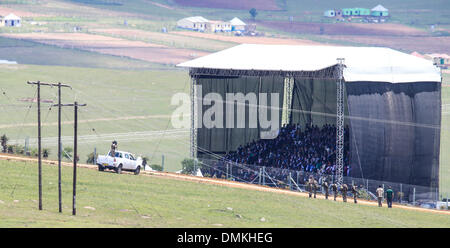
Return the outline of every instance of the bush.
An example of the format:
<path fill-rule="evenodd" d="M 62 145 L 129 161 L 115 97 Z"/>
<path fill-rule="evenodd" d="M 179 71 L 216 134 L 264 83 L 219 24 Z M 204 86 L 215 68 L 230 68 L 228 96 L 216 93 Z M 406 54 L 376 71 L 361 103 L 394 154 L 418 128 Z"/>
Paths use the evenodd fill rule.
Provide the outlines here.
<path fill-rule="evenodd" d="M 32 148 L 30 152 L 31 156 L 36 157 L 38 156 L 38 149 L 37 148 L 33 148 L 33 150 Z"/>
<path fill-rule="evenodd" d="M 65 147 L 63 150 L 62 155 L 63 157 L 68 159 L 71 160 L 73 156 L 72 154 L 73 150 L 71 147 Z"/>
<path fill-rule="evenodd" d="M 197 163 L 196 167 L 194 161 L 194 159 L 186 158 L 181 162 L 182 166 L 182 172 L 180 173 L 187 174 L 194 174 L 198 168 L 202 169 L 202 165 L 201 163 Z"/>
<path fill-rule="evenodd" d="M 163 169 L 161 165 L 155 164 L 151 164 L 150 167 L 154 170 L 158 171 L 162 171 L 162 169 Z"/>
<path fill-rule="evenodd" d="M 13 152 L 14 154 L 14 146 L 12 145 L 7 145 L 7 152 L 12 154 Z"/>
<path fill-rule="evenodd" d="M 50 153 L 50 149 L 46 148 L 44 148 L 43 151 L 43 156 L 44 158 L 48 158 Z"/>
<path fill-rule="evenodd" d="M 4 133 L 0 138 L 0 143 L 2 147 L 2 152 L 7 152 L 7 143 L 9 139 Z"/>

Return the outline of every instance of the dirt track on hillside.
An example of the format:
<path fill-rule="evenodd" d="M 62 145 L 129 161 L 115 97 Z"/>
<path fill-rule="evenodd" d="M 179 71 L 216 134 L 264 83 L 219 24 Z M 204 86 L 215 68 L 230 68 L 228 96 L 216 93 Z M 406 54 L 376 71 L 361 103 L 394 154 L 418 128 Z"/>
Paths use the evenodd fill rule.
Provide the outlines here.
<path fill-rule="evenodd" d="M 171 33 L 187 36 L 203 38 L 216 40 L 229 42 L 233 42 L 241 44 L 245 43 L 248 44 L 262 44 L 285 45 L 325 45 L 320 43 L 308 40 L 296 39 L 273 38 L 271 37 L 261 37 L 239 36 L 225 35 L 209 33 L 205 33 L 186 31 L 178 31 Z"/>
<path fill-rule="evenodd" d="M 167 46 L 139 41 L 132 41 L 124 39 L 105 36 L 81 33 L 20 33 L 18 34 L 1 34 L 0 36 L 16 39 L 28 40 L 48 45 L 58 46 L 57 47 L 77 49 L 105 54 L 131 58 L 156 63 L 171 64 L 175 64 L 186 61 L 191 59 L 209 54 L 209 53 L 188 49 L 184 49 L 172 48 Z"/>
<path fill-rule="evenodd" d="M 187 175 L 167 172 L 149 171 L 141 171 L 141 175 L 146 176 L 154 176 L 164 178 L 187 181 L 217 185 L 227 187 L 237 188 L 282 194 L 304 197 L 308 197 L 308 193 L 287 190 L 251 184 L 242 183 L 221 179 L 217 179 L 202 177 L 191 176 Z M 408 206 L 393 204 L 393 208 L 399 208 L 407 210 L 411 210 L 424 212 L 450 215 L 450 211 L 429 209 Z M 5 160 L 20 161 L 33 162 L 37 162 L 37 158 L 24 157 L 0 153 L 0 159 Z M 358 199 L 358 204 L 367 205 L 377 207 L 378 203 L 374 201 L 370 201 Z M 79 167 L 97 170 L 97 166 L 85 164 L 78 164 Z M 57 161 L 46 160 L 42 160 L 43 163 L 53 165 L 57 165 Z M 73 166 L 73 163 L 62 162 L 62 166 Z M 324 196 L 319 194 L 317 199 L 324 199 Z M 353 204 L 352 199 L 348 199 L 348 204 Z M 338 197 L 337 201 L 342 201 L 342 197 Z M 385 208 L 387 204 L 383 204 Z"/>
<path fill-rule="evenodd" d="M 252 8 L 256 8 L 259 10 L 281 10 L 277 5 L 275 0 L 250 0 L 252 1 L 244 0 L 233 1 L 227 0 L 175 0 L 176 3 L 183 6 L 195 7 L 208 8 L 237 9 L 248 10 Z"/>

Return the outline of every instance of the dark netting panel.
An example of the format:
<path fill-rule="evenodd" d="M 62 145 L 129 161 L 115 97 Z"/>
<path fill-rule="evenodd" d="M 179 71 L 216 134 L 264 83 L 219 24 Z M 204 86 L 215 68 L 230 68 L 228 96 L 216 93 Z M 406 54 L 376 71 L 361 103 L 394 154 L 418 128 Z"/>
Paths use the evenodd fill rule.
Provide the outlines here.
<path fill-rule="evenodd" d="M 260 77 L 211 77 L 204 76 L 196 78 L 197 83 L 202 89 L 202 96 L 203 100 L 209 93 L 218 93 L 224 101 L 219 103 L 212 103 L 212 105 L 202 105 L 202 112 L 203 116 L 213 104 L 222 104 L 223 114 L 220 118 L 223 118 L 223 128 L 208 128 L 203 125 L 197 129 L 197 136 L 198 156 L 201 157 L 210 152 L 217 153 L 225 153 L 236 150 L 240 146 L 260 138 L 260 134 L 263 130 L 260 125 L 259 118 L 260 93 L 268 93 L 267 102 L 272 103 L 270 93 L 275 93 L 279 95 L 278 109 L 279 115 L 278 126 L 281 122 L 281 118 L 284 84 L 284 78 L 276 76 Z M 234 112 L 227 111 L 227 93 L 241 93 L 245 96 L 249 93 L 256 93 L 257 106 L 245 101 L 245 119 L 238 116 L 243 112 L 238 110 L 239 106 L 244 105 L 234 102 L 233 106 Z M 258 121 L 255 123 L 249 123 L 249 114 L 256 114 Z M 227 128 L 227 121 L 231 124 L 233 119 L 233 126 L 236 128 Z M 271 119 L 270 109 L 268 109 L 268 118 Z M 201 114 L 196 116 L 200 118 Z"/>
<path fill-rule="evenodd" d="M 434 82 L 400 83 L 396 84 L 377 82 L 351 82 L 346 85 L 350 125 L 351 169 L 351 176 L 377 180 L 436 187 L 438 183 L 440 124 L 440 84 Z"/>
<path fill-rule="evenodd" d="M 326 124 L 336 125 L 336 91 L 337 85 L 336 79 L 316 79 L 294 78 L 294 84 L 292 96 L 292 106 L 291 119 L 290 123 L 299 124 L 303 127 L 306 125 L 316 125 L 320 127 Z M 347 108 L 345 105 L 345 112 L 347 112 Z"/>

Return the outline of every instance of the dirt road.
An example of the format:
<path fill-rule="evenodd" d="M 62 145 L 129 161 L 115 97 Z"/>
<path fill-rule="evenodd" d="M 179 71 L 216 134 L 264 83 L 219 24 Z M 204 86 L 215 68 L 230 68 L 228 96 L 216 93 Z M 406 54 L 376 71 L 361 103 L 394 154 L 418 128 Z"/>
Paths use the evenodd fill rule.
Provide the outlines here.
<path fill-rule="evenodd" d="M 146 176 L 152 176 L 171 179 L 189 181 L 208 184 L 218 185 L 228 187 L 237 188 L 282 194 L 304 197 L 308 197 L 308 193 L 287 190 L 258 185 L 237 182 L 220 179 L 206 178 L 168 172 L 148 171 L 141 171 L 141 175 Z M 450 211 L 429 209 L 408 206 L 396 204 L 393 204 L 393 208 L 433 213 L 450 215 Z M 0 153 L 0 159 L 5 160 L 20 161 L 33 162 L 37 162 L 37 159 L 33 158 Z M 363 200 L 359 199 L 357 204 L 360 204 L 377 207 L 378 203 L 374 201 Z M 85 164 L 78 164 L 79 167 L 97 170 L 97 166 Z M 42 160 L 43 163 L 53 165 L 57 165 L 57 161 L 46 160 Z M 73 166 L 72 163 L 62 162 L 62 166 Z M 317 197 L 324 200 L 324 196 L 319 194 Z M 342 198 L 338 196 L 337 200 L 342 202 Z M 353 204 L 349 198 L 349 204 Z"/>

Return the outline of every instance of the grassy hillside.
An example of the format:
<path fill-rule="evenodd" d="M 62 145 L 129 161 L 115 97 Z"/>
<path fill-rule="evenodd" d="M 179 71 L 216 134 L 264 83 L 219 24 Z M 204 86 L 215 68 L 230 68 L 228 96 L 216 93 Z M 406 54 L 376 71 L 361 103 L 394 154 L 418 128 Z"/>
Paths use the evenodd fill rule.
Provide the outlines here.
<path fill-rule="evenodd" d="M 79 120 L 79 151 L 81 161 L 85 161 L 89 153 L 93 152 L 95 147 L 99 153 L 106 153 L 112 140 L 116 139 L 119 143 L 119 148 L 141 155 L 155 158 L 152 162 L 160 163 L 161 154 L 165 155 L 166 169 L 173 171 L 180 168 L 179 161 L 188 156 L 189 148 L 189 132 L 175 134 L 167 133 L 152 134 L 156 131 L 162 131 L 173 128 L 169 122 L 173 111 L 177 106 L 170 106 L 172 94 L 189 91 L 189 80 L 186 72 L 174 70 L 167 71 L 162 70 L 137 71 L 51 66 L 18 65 L 0 66 L 0 87 L 5 94 L 0 95 L 0 110 L 3 116 L 9 116 L 9 118 L 0 118 L 0 133 L 5 134 L 11 139 L 10 144 L 15 140 L 24 146 L 26 136 L 32 139 L 37 137 L 37 122 L 36 104 L 19 101 L 24 98 L 35 97 L 36 88 L 26 84 L 27 81 L 41 80 L 47 82 L 60 82 L 70 84 L 74 90 L 63 89 L 63 102 L 70 102 L 77 101 L 88 105 L 80 109 Z M 42 103 L 42 136 L 47 139 L 42 145 L 51 149 L 51 157 L 56 159 L 57 147 L 57 112 L 56 108 L 49 110 L 49 103 Z M 56 101 L 57 89 L 42 87 L 42 99 Z M 73 121 L 73 108 L 63 108 L 62 122 Z M 65 123 L 63 127 L 63 136 L 69 136 L 73 136 L 73 123 Z M 63 141 L 63 146 L 73 147 L 71 137 Z M 36 142 L 30 142 L 31 146 L 36 147 Z"/>
<path fill-rule="evenodd" d="M 407 210 L 382 208 L 329 201 L 240 189 L 151 177 L 109 173 L 79 168 L 78 173 L 77 204 L 77 217 L 71 216 L 71 167 L 63 167 L 63 214 L 57 213 L 57 167 L 43 165 L 43 211 L 37 211 L 37 164 L 5 161 L 1 160 L 0 165 L 0 188 L 0 227 L 393 227 L 450 227 L 450 216 Z M 263 216 L 266 221 L 260 221 Z"/>

